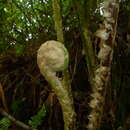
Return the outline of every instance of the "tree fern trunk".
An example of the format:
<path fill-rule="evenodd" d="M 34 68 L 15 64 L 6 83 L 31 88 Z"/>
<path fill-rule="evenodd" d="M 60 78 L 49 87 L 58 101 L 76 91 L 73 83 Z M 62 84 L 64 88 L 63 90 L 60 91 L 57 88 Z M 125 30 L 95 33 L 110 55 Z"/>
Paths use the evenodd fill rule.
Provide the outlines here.
<path fill-rule="evenodd" d="M 100 130 L 100 127 L 103 113 L 104 109 L 105 102 L 105 98 L 107 91 L 107 87 L 110 81 L 111 75 L 111 65 L 113 57 L 113 51 L 115 40 L 117 25 L 117 21 L 119 9 L 119 2 L 115 0 L 109 0 L 105 2 L 102 8 L 103 10 L 103 16 L 104 20 L 101 26 L 105 28 L 100 28 L 96 31 L 96 35 L 100 40 L 102 44 L 102 45 L 98 53 L 98 59 L 100 60 L 100 64 L 96 70 L 95 72 L 95 76 L 93 80 L 93 91 L 91 95 L 92 99 L 89 104 L 92 110 L 91 111 L 89 115 L 89 122 L 88 127 L 87 125 L 88 130 Z"/>

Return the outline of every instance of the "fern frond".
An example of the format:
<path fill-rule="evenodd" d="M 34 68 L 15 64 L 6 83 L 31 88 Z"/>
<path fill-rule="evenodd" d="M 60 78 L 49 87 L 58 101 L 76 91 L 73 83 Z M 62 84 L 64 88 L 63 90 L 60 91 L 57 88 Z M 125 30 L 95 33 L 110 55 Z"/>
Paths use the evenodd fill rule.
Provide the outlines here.
<path fill-rule="evenodd" d="M 8 129 L 11 124 L 11 121 L 7 118 L 5 117 L 1 119 L 0 122 L 0 130 L 8 130 Z"/>
<path fill-rule="evenodd" d="M 31 121 L 30 119 L 28 123 L 31 127 L 32 125 L 32 128 L 36 128 L 42 124 L 43 120 L 47 113 L 45 106 L 44 104 L 40 110 L 39 110 L 37 114 L 31 117 Z"/>

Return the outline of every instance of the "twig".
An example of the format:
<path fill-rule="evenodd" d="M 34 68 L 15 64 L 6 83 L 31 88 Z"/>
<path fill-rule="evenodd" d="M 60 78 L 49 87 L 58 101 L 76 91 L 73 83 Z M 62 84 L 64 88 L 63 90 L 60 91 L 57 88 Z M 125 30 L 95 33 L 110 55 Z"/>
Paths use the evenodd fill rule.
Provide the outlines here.
<path fill-rule="evenodd" d="M 0 93 L 2 101 L 3 106 L 8 113 L 8 109 L 5 97 L 4 91 L 1 83 L 0 84 Z"/>
<path fill-rule="evenodd" d="M 12 116 L 5 111 L 4 109 L 0 108 L 0 114 L 6 117 L 17 125 L 27 130 L 38 130 L 36 129 L 31 127 L 18 120 L 17 120 Z"/>

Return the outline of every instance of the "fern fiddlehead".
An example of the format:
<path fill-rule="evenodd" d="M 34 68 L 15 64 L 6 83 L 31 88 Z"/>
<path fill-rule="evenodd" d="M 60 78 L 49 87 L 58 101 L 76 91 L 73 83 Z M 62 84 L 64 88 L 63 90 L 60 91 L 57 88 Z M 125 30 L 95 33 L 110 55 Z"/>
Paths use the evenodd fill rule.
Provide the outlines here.
<path fill-rule="evenodd" d="M 57 41 L 51 40 L 52 41 L 48 41 L 41 45 L 41 46 L 38 51 L 37 58 L 37 62 L 41 73 L 50 84 L 55 93 L 56 94 L 62 109 L 64 121 L 64 129 L 67 130 L 71 130 L 73 126 L 74 119 L 75 113 L 74 114 L 73 104 L 66 89 L 63 86 L 61 81 L 56 76 L 56 72 L 59 71 L 64 71 L 68 66 L 69 58 L 67 49 L 65 48 L 63 44 Z"/>

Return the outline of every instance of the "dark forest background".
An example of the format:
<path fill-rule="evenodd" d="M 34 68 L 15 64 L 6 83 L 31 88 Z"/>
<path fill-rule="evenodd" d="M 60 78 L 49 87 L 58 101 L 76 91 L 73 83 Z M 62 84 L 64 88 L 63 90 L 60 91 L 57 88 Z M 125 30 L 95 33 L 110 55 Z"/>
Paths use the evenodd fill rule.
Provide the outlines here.
<path fill-rule="evenodd" d="M 1 0 L 0 3 L 0 108 L 2 108 L 0 112 L 0 130 L 22 130 L 22 127 L 17 125 L 17 120 L 18 120 L 27 125 L 40 130 L 64 130 L 61 107 L 56 97 L 48 83 L 42 75 L 41 75 L 37 65 L 37 51 L 41 44 L 48 40 L 56 40 L 57 38 L 53 16 L 52 0 Z M 94 34 L 101 24 L 102 18 L 100 15 L 100 8 L 99 6 L 104 0 L 88 0 L 86 3 L 85 0 L 80 0 L 78 4 L 72 0 L 59 0 L 61 11 L 64 39 L 65 46 L 68 50 L 70 59 L 68 69 L 70 74 L 70 78 L 75 110 L 77 115 L 76 118 L 76 126 L 77 130 L 86 130 L 85 126 L 88 122 L 88 116 L 90 109 L 89 105 L 91 90 L 88 73 L 89 72 L 86 61 L 86 56 L 84 52 L 82 27 L 81 26 L 87 23 L 90 36 L 93 46 L 95 46 L 95 38 Z M 121 0 L 120 5 L 117 25 L 116 42 L 114 49 L 114 55 L 112 65 L 110 87 L 108 91 L 101 124 L 101 130 L 130 130 L 130 0 Z M 77 5 L 85 12 L 86 20 L 82 16 L 82 12 L 79 13 Z M 8 119 L 8 115 L 3 117 L 4 113 L 9 114 L 16 119 L 15 121 Z"/>

